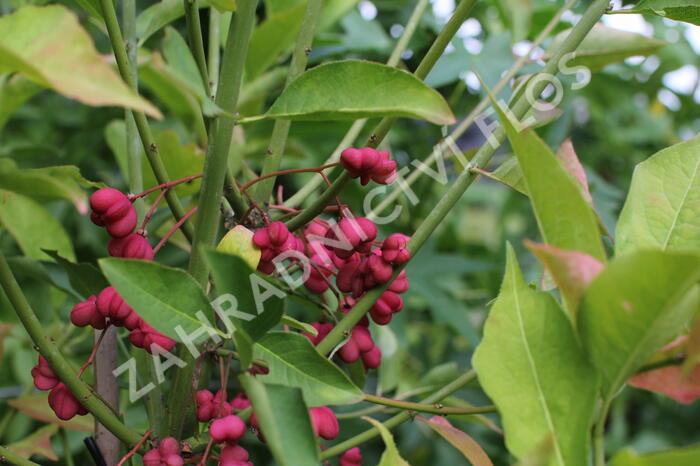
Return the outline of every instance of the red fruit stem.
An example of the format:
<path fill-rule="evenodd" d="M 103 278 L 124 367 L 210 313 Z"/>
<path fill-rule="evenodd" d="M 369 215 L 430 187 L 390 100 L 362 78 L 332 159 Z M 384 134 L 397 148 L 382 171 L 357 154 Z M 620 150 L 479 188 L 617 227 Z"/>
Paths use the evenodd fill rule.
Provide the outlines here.
<path fill-rule="evenodd" d="M 133 195 L 129 195 L 128 197 L 133 203 L 133 200 L 146 196 L 156 191 L 161 190 L 166 190 L 172 187 L 180 184 L 189 182 L 195 179 L 200 178 L 204 175 L 202 174 L 196 174 L 198 175 L 193 175 L 176 180 L 175 180 L 155 186 L 141 193 Z"/>
<path fill-rule="evenodd" d="M 195 207 L 188 212 L 177 222 L 175 224 L 161 240 L 155 247 L 153 250 L 155 255 L 158 251 L 170 238 L 180 227 L 187 220 L 199 209 Z"/>
<path fill-rule="evenodd" d="M 146 432 L 137 443 L 119 462 L 116 466 L 123 466 L 128 459 L 133 456 L 143 443 L 145 442 L 152 432 L 152 430 L 150 429 L 146 431 Z"/>
<path fill-rule="evenodd" d="M 90 355 L 88 359 L 77 373 L 77 377 L 81 377 L 85 370 L 94 362 L 95 356 L 110 326 L 109 323 L 103 330 L 98 340 L 94 346 Z"/>
<path fill-rule="evenodd" d="M 321 171 L 339 165 L 339 163 L 333 163 L 331 164 L 323 165 L 318 167 L 304 168 L 291 169 L 279 171 L 267 174 L 254 179 L 240 186 L 240 190 L 244 192 L 251 186 L 256 183 L 265 179 L 282 175 L 288 174 L 310 172 L 315 172 L 320 174 L 326 179 L 325 175 Z"/>
<path fill-rule="evenodd" d="M 164 188 L 159 194 L 145 215 L 143 221 L 139 230 L 137 230 L 141 232 L 145 232 L 146 226 L 150 220 L 150 219 L 160 203 L 169 188 Z"/>

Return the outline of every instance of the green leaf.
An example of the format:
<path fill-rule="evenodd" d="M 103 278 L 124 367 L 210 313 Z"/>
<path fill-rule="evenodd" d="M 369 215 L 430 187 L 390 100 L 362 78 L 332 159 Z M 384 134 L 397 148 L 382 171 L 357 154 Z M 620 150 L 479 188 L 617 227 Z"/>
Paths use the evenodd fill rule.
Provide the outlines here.
<path fill-rule="evenodd" d="M 659 349 L 677 336 L 697 308 L 698 295 L 693 287 L 700 277 L 700 256 L 673 252 L 651 251 L 639 251 L 615 258 L 597 277 L 586 290 L 578 315 L 578 327 L 582 344 L 594 366 L 602 376 L 604 401 L 609 401 L 627 379 L 631 376 Z"/>
<path fill-rule="evenodd" d="M 149 7 L 138 15 L 136 23 L 136 31 L 140 46 L 155 33 L 168 24 L 178 18 L 184 16 L 184 5 L 182 1 L 178 0 L 164 0 Z"/>
<path fill-rule="evenodd" d="M 652 248 L 666 250 L 691 249 L 700 251 L 700 136 L 664 149 L 636 166 L 627 199 L 622 210 L 616 232 L 616 255 L 624 254 L 635 250 Z"/>
<path fill-rule="evenodd" d="M 205 256 L 211 268 L 217 292 L 221 294 L 229 294 L 237 300 L 237 314 L 232 318 L 237 328 L 241 329 L 254 341 L 258 340 L 272 328 L 278 324 L 283 314 L 284 292 L 276 287 L 258 274 L 240 257 L 207 249 Z M 256 301 L 256 292 L 259 297 Z"/>
<path fill-rule="evenodd" d="M 266 117 L 299 120 L 338 120 L 385 116 L 419 118 L 441 126 L 454 123 L 454 116 L 442 96 L 410 73 L 376 63 L 356 60 L 347 60 L 328 63 L 308 70 L 290 84 L 267 112 Z"/>
<path fill-rule="evenodd" d="M 483 175 L 508 186 L 517 191 L 527 196 L 528 194 L 527 188 L 517 157 L 509 157 L 492 172 L 479 172 Z"/>
<path fill-rule="evenodd" d="M 163 117 L 158 109 L 130 89 L 107 63 L 98 54 L 88 34 L 82 27 L 73 13 L 62 6 L 53 5 L 42 7 L 27 6 L 0 18 L 0 36 L 4 38 L 0 48 L 0 73 L 23 72 L 31 79 L 69 97 L 88 105 L 97 106 L 120 106 L 143 112 L 157 118 Z"/>
<path fill-rule="evenodd" d="M 68 275 L 70 284 L 76 292 L 80 293 L 85 299 L 91 295 L 96 295 L 110 284 L 107 281 L 100 271 L 94 265 L 87 263 L 75 263 L 60 256 L 56 251 L 44 250 L 45 253 L 53 258 L 59 266 L 65 270 Z"/>
<path fill-rule="evenodd" d="M 483 341 L 477 348 L 472 361 L 484 390 L 497 406 L 502 418 L 508 450 L 518 458 L 528 454 L 535 445 L 549 438 L 553 439 L 555 452 L 552 463 L 563 466 L 587 465 L 589 435 L 596 399 L 597 377 L 578 345 L 570 322 L 551 294 L 531 289 L 524 281 L 513 248 L 508 244 L 506 272 L 499 295 L 485 323 Z"/>
<path fill-rule="evenodd" d="M 0 77 L 0 128 L 1 130 L 13 112 L 29 99 L 45 88 L 41 85 L 19 74 L 9 75 Z"/>
<path fill-rule="evenodd" d="M 317 336 L 318 334 L 318 330 L 310 324 L 306 323 L 287 315 L 283 315 L 281 319 L 281 323 L 290 327 L 290 328 L 294 328 L 310 334 L 310 335 Z"/>
<path fill-rule="evenodd" d="M 260 378 L 245 374 L 240 377 L 240 381 L 251 403 L 265 440 L 278 464 L 285 466 L 313 466 L 319 464 L 318 449 L 312 428 L 309 412 L 300 389 L 264 383 L 260 380 L 268 381 L 267 376 Z"/>
<path fill-rule="evenodd" d="M 178 341 L 183 341 L 175 328 L 179 326 L 188 334 L 203 328 L 224 337 L 225 333 L 214 327 L 214 311 L 202 289 L 194 279 L 183 270 L 169 267 L 151 261 L 111 258 L 99 259 L 100 267 L 110 282 L 124 299 L 147 323 L 167 336 Z M 200 310 L 208 322 L 200 321 L 196 315 Z"/>
<path fill-rule="evenodd" d="M 477 466 L 493 466 L 493 464 L 480 445 L 470 436 L 464 432 L 452 426 L 447 419 L 437 416 L 427 419 L 419 416 L 417 419 L 427 424 L 433 430 L 461 452 L 465 458 L 469 460 L 472 465 Z"/>
<path fill-rule="evenodd" d="M 640 455 L 630 448 L 625 449 L 616 454 L 610 462 L 610 466 L 695 466 L 700 463 L 700 446 L 694 446 L 690 447 L 674 449 L 652 452 Z"/>
<path fill-rule="evenodd" d="M 599 71 L 609 64 L 621 62 L 626 58 L 633 56 L 648 56 L 667 44 L 663 40 L 647 37 L 641 34 L 610 28 L 601 24 L 596 24 L 573 54 L 571 58 L 566 61 L 566 66 L 572 67 L 579 66 L 584 66 L 593 71 Z M 557 47 L 568 35 L 571 30 L 569 29 L 559 33 L 555 38 L 552 47 Z"/>
<path fill-rule="evenodd" d="M 52 461 L 58 461 L 59 459 L 52 447 L 51 442 L 51 437 L 57 432 L 58 428 L 56 425 L 46 425 L 19 441 L 6 446 L 8 449 L 16 454 L 28 459 L 33 455 L 38 455 L 46 458 Z"/>
<path fill-rule="evenodd" d="M 7 158 L 0 158 L 0 183 L 4 189 L 22 194 L 40 202 L 45 202 L 60 199 L 68 200 L 73 203 L 77 211 L 82 215 L 87 214 L 87 194 L 83 188 L 88 187 L 99 187 L 103 184 L 90 182 L 82 177 L 78 167 L 72 166 L 62 166 L 33 169 L 18 169 L 14 160 Z"/>
<path fill-rule="evenodd" d="M 503 112 L 498 104 L 494 102 L 522 171 L 525 184 L 544 242 L 559 248 L 583 252 L 601 261 L 605 261 L 605 255 L 599 231 L 597 218 L 591 206 L 583 195 L 580 185 L 566 170 L 554 154 L 532 129 L 527 128 L 517 131 L 508 117 Z"/>
<path fill-rule="evenodd" d="M 291 8 L 275 13 L 268 17 L 259 25 L 255 28 L 251 36 L 249 48 L 245 66 L 246 78 L 250 82 L 265 71 L 277 61 L 279 56 L 284 52 L 289 52 L 299 31 L 306 7 L 306 2 L 301 2 Z"/>
<path fill-rule="evenodd" d="M 267 361 L 270 372 L 265 377 L 265 382 L 300 388 L 303 392 L 306 403 L 310 406 L 320 406 L 350 404 L 359 402 L 362 398 L 361 392 L 338 367 L 318 353 L 307 338 L 299 334 L 288 332 L 271 332 L 263 337 L 255 345 L 253 358 Z"/>
<path fill-rule="evenodd" d="M 236 7 L 236 0 L 209 0 L 209 2 L 215 9 L 221 13 L 235 11 Z"/>
<path fill-rule="evenodd" d="M 385 445 L 385 450 L 380 459 L 378 466 L 410 466 L 400 455 L 394 441 L 392 434 L 386 426 L 380 422 L 372 418 L 364 416 L 362 418 L 373 425 L 379 432 Z"/>
<path fill-rule="evenodd" d="M 57 250 L 60 255 L 71 260 L 76 259 L 71 241 L 63 227 L 48 210 L 38 203 L 31 199 L 22 195 L 0 189 L 0 224 L 14 237 L 23 253 L 30 258 L 45 260 L 50 259 L 41 249 Z"/>
<path fill-rule="evenodd" d="M 242 225 L 237 225 L 226 233 L 217 246 L 216 250 L 220 252 L 240 257 L 249 267 L 252 270 L 257 268 L 261 255 L 261 250 L 253 245 L 252 238 L 254 233 Z"/>
<path fill-rule="evenodd" d="M 662 17 L 674 20 L 688 22 L 696 25 L 700 25 L 700 7 L 696 0 L 643 0 L 636 5 L 635 9 L 645 13 L 652 13 Z"/>
<path fill-rule="evenodd" d="M 191 87 L 196 88 L 202 91 L 204 84 L 198 70 L 196 62 L 188 45 L 184 38 L 172 27 L 166 27 L 162 45 L 163 55 L 168 64 L 175 73 L 184 81 L 188 83 Z"/>
<path fill-rule="evenodd" d="M 163 163 L 171 179 L 178 179 L 202 172 L 205 154 L 194 142 L 183 144 L 176 130 L 168 130 L 156 134 L 156 140 Z M 179 197 L 185 197 L 197 194 L 201 184 L 201 180 L 197 179 L 187 183 L 178 185 L 175 190 Z M 147 160 L 142 157 L 143 186 L 154 186 L 159 184 L 154 175 Z"/>

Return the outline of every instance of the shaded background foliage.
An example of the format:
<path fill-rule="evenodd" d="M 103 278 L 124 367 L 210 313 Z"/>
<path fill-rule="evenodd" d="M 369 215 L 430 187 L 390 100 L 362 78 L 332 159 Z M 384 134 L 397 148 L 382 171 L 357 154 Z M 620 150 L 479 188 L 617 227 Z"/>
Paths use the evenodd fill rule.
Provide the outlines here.
<path fill-rule="evenodd" d="M 406 311 L 396 316 L 390 326 L 377 334 L 387 356 L 377 374 L 369 381 L 381 390 L 401 392 L 447 383 L 469 364 L 490 299 L 497 295 L 503 272 L 506 239 L 517 247 L 527 280 L 538 280 L 542 268 L 521 245 L 524 238 L 537 239 L 537 227 L 526 197 L 503 185 L 483 179 L 470 190 L 409 268 L 411 284 Z M 632 57 L 596 72 L 587 86 L 575 91 L 566 85 L 559 118 L 538 130 L 547 143 L 556 148 L 569 136 L 587 171 L 595 204 L 612 232 L 635 165 L 657 151 L 698 133 L 700 34 L 697 27 L 650 16 L 622 15 L 605 18 L 614 27 L 631 28 L 669 43 L 649 57 Z M 125 189 L 124 172 L 119 170 L 123 149 L 123 111 L 116 108 L 91 108 L 47 90 L 33 94 L 13 112 L 9 75 L 0 79 L 0 164 L 12 160 L 22 169 L 75 164 L 85 178 Z M 426 81 L 447 97 L 458 118 L 466 115 L 484 95 L 475 73 L 492 86 L 563 3 L 549 0 L 479 1 L 473 13 Z M 640 452 L 700 442 L 697 404 L 685 406 L 659 395 L 626 387 L 617 400 L 610 417 L 607 447 L 611 453 L 628 444 Z M 176 91 L 156 84 L 163 63 L 178 70 L 176 31 L 184 35 L 184 19 L 179 19 L 145 39 L 141 70 L 144 96 L 165 110 L 165 119 L 153 123 L 161 150 L 184 168 L 183 175 L 199 172 L 203 157 L 196 123 Z M 331 58 L 359 58 L 385 62 L 412 9 L 414 1 L 362 1 L 349 9 L 337 23 L 317 33 L 309 64 L 315 65 Z M 0 227 L 0 247 L 7 251 L 26 293 L 47 328 L 69 356 L 83 353 L 90 348 L 90 331 L 66 325 L 75 297 L 50 285 L 50 281 L 66 283 L 65 273 L 54 265 L 23 258 L 13 236 Z M 7 401 L 31 390 L 30 370 L 36 357 L 28 337 L 17 326 L 4 334 L 0 326 L 0 438 L 4 444 L 15 442 L 34 432 L 42 424 L 8 406 Z M 344 122 L 294 122 L 282 169 L 321 165 L 350 126 Z M 400 451 L 413 464 L 463 464 L 460 454 L 419 422 L 402 424 L 394 434 Z M 72 239 L 77 259 L 93 263 L 105 254 L 106 235 L 65 200 L 44 203 Z M 442 135 L 440 128 L 419 121 L 399 119 L 386 142 L 401 167 L 416 159 L 424 159 Z M 412 232 L 446 188 L 423 176 L 413 187 L 420 202 L 414 206 L 402 195 L 398 201 L 403 213 L 382 232 Z M 454 5 L 450 1 L 433 1 L 403 57 L 406 68 L 414 69 Z M 273 122 L 262 122 L 237 133 L 237 144 L 245 155 L 241 169 L 235 162 L 231 165 L 247 179 L 246 166 L 259 169 Z M 253 115 L 265 110 L 278 94 L 284 75 L 274 71 L 289 58 L 284 54 L 269 63 L 268 78 L 272 84 L 261 93 L 244 86 L 242 114 Z M 484 447 L 496 464 L 508 464 L 509 458 L 495 425 L 455 419 L 454 424 L 472 435 Z M 100 23 L 81 8 L 88 0 L 63 2 L 77 12 L 103 54 L 111 50 Z M 80 464 L 88 462 L 81 441 L 84 434 L 70 430 L 51 439 L 59 453 L 64 439 Z M 465 152 L 485 142 L 476 126 L 457 141 Z M 162 262 L 180 266 L 186 255 L 173 244 L 164 248 Z M 289 195 L 302 186 L 307 175 L 281 176 L 284 192 Z M 344 421 L 341 439 L 365 430 L 366 422 L 356 418 Z M 8 13 L 23 5 L 49 3 L 41 0 L 0 0 L 0 12 Z M 475 404 L 489 403 L 481 390 L 475 387 L 461 391 L 460 398 Z M 362 449 L 368 464 L 375 464 L 383 448 L 377 439 Z M 361 210 L 363 194 L 357 186 L 348 188 L 343 198 Z M 0 322 L 16 323 L 16 319 L 4 296 L 0 296 Z M 138 406 L 130 408 L 127 419 L 132 426 L 143 427 L 145 415 Z M 563 30 L 587 4 L 581 1 L 558 27 Z M 249 446 L 253 457 L 259 458 L 265 449 Z M 506 146 L 496 157 L 502 161 L 510 152 Z M 36 222 L 43 235 L 55 234 Z M 455 176 L 455 167 L 448 164 L 450 178 Z M 262 5 L 258 13 L 261 20 L 267 13 Z M 523 71 L 539 69 L 536 61 Z M 151 3 L 141 2 L 138 9 L 145 10 Z M 454 396 L 446 402 L 461 403 Z M 185 195 L 195 194 L 194 186 Z"/>

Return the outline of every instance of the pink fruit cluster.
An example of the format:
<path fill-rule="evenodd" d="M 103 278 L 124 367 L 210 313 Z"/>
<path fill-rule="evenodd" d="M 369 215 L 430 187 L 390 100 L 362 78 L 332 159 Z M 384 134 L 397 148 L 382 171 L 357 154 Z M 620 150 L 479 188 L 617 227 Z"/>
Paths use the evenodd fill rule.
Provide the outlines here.
<path fill-rule="evenodd" d="M 367 184 L 372 180 L 380 184 L 390 184 L 396 177 L 396 162 L 389 159 L 389 152 L 384 150 L 380 151 L 369 147 L 359 149 L 351 148 L 346 149 L 341 153 L 340 162 L 352 178 L 360 178 L 360 181 L 363 186 Z"/>
<path fill-rule="evenodd" d="M 370 219 L 359 217 L 344 217 L 335 226 L 322 219 L 316 218 L 305 228 L 303 236 L 299 237 L 289 231 L 283 222 L 273 222 L 254 233 L 253 242 L 262 252 L 258 270 L 268 274 L 274 271 L 273 261 L 280 252 L 292 249 L 303 254 L 302 258 L 309 262 L 309 273 L 304 284 L 307 290 L 315 294 L 321 294 L 327 291 L 334 281 L 337 289 L 344 294 L 341 310 L 347 313 L 366 292 L 375 287 L 390 282 L 395 272 L 395 267 L 403 265 L 411 259 L 407 245 L 410 237 L 402 234 L 391 234 L 383 241 L 377 241 L 377 227 Z M 374 344 L 369 328 L 369 320 L 365 317 L 353 328 L 349 339 L 338 351 L 339 357 L 347 364 L 361 359 L 366 369 L 378 368 L 381 361 L 381 350 Z M 400 295 L 408 290 L 409 284 L 403 269 L 369 310 L 369 316 L 377 325 L 387 325 L 395 314 L 403 309 L 403 300 Z M 332 329 L 334 324 L 317 322 L 312 325 L 319 331 L 317 336 L 306 335 L 315 345 L 319 344 Z"/>
<path fill-rule="evenodd" d="M 72 418 L 76 415 L 84 415 L 88 412 L 70 391 L 59 379 L 43 356 L 39 354 L 38 363 L 31 371 L 34 381 L 35 387 L 40 390 L 50 390 L 48 398 L 48 403 L 59 419 L 64 420 L 68 420 Z"/>
<path fill-rule="evenodd" d="M 196 416 L 199 422 L 208 422 L 216 418 L 230 415 L 232 412 L 232 405 L 224 400 L 222 403 L 222 391 L 220 390 L 214 395 L 210 390 L 200 390 L 195 395 L 197 409 Z"/>
<path fill-rule="evenodd" d="M 160 440 L 158 447 L 147 452 L 143 457 L 143 462 L 144 466 L 182 466 L 184 461 L 180 454 L 181 452 L 180 446 L 177 440 L 171 436 Z"/>
<path fill-rule="evenodd" d="M 92 296 L 85 301 L 77 304 L 71 311 L 71 321 L 78 327 L 91 326 L 96 329 L 103 329 L 109 324 L 130 330 L 129 339 L 132 344 L 149 352 L 171 351 L 175 345 L 175 341 L 160 333 L 144 321 L 124 300 L 112 286 L 103 289 L 97 296 Z M 153 250 L 147 240 L 141 235 L 133 232 L 137 219 L 135 210 L 126 195 L 113 188 L 102 188 L 95 192 L 90 199 L 92 221 L 98 225 L 106 226 L 109 233 L 113 236 L 108 245 L 108 252 L 111 256 L 147 260 L 153 260 Z"/>

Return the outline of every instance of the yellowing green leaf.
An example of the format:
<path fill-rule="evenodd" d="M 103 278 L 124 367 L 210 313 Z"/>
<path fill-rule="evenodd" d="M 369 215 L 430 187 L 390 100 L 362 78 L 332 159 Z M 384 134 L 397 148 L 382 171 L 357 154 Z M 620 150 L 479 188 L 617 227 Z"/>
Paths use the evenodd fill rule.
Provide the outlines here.
<path fill-rule="evenodd" d="M 122 81 L 118 75 L 98 54 L 89 36 L 79 23 L 75 15 L 63 6 L 51 5 L 42 7 L 26 6 L 8 15 L 0 17 L 0 37 L 4 37 L 0 45 L 0 73 L 22 72 L 35 81 L 71 98 L 91 106 L 120 106 L 144 112 L 157 118 L 161 117 L 159 110 L 134 92 Z"/>
<path fill-rule="evenodd" d="M 57 432 L 58 427 L 52 424 L 44 426 L 20 441 L 7 445 L 8 449 L 16 454 L 28 459 L 33 455 L 38 455 L 53 461 L 58 461 L 59 459 L 51 445 L 51 437 Z"/>
<path fill-rule="evenodd" d="M 459 450 L 470 463 L 475 466 L 494 466 L 488 456 L 477 442 L 470 436 L 464 432 L 452 426 L 447 419 L 439 416 L 433 416 L 432 418 L 426 419 L 422 417 L 416 418 L 425 423 L 434 431 Z"/>
<path fill-rule="evenodd" d="M 652 452 L 643 454 L 636 453 L 633 449 L 627 448 L 616 454 L 610 462 L 610 466 L 695 466 L 700 463 L 700 446 L 692 446 L 692 447 L 672 449 Z"/>
<path fill-rule="evenodd" d="M 363 419 L 372 424 L 379 432 L 385 445 L 385 450 L 380 459 L 379 466 L 411 466 L 400 456 L 392 435 L 388 428 L 378 421 L 369 417 L 363 416 Z"/>
<path fill-rule="evenodd" d="M 482 387 L 498 408 L 502 418 L 507 449 L 518 458 L 525 456 L 537 445 L 552 438 L 554 455 L 548 464 L 562 466 L 586 466 L 587 462 L 590 429 L 597 391 L 596 374 L 578 345 L 570 322 L 552 295 L 531 288 L 524 282 L 513 248 L 508 244 L 506 271 L 499 295 L 485 323 L 483 340 L 477 348 L 472 361 Z"/>
<path fill-rule="evenodd" d="M 639 249 L 679 250 L 684 249 L 700 250 L 700 136 L 664 149 L 636 166 L 630 189 L 617 226 L 616 254 L 624 254 Z"/>
<path fill-rule="evenodd" d="M 241 225 L 237 225 L 226 233 L 219 243 L 216 249 L 217 251 L 237 256 L 244 260 L 253 271 L 257 268 L 261 255 L 261 250 L 255 247 L 252 241 L 253 232 Z"/>

